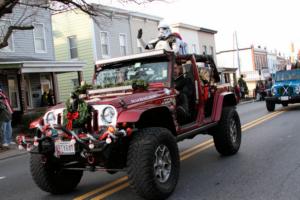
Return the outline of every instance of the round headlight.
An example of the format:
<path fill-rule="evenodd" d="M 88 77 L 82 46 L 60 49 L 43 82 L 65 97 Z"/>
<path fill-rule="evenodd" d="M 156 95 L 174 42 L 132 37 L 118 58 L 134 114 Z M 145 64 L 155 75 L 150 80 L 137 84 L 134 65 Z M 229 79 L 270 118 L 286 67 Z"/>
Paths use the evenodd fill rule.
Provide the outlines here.
<path fill-rule="evenodd" d="M 55 115 L 53 112 L 49 112 L 46 117 L 46 124 L 55 124 L 56 121 L 54 120 L 56 120 Z"/>
<path fill-rule="evenodd" d="M 296 86 L 295 89 L 295 93 L 298 94 L 300 93 L 300 86 Z"/>
<path fill-rule="evenodd" d="M 116 115 L 115 110 L 111 107 L 107 107 L 103 110 L 102 114 L 102 118 L 105 123 L 112 123 L 113 121 L 114 116 Z"/>
<path fill-rule="evenodd" d="M 271 91 L 272 95 L 275 95 L 276 93 L 276 88 L 274 87 L 272 87 Z"/>

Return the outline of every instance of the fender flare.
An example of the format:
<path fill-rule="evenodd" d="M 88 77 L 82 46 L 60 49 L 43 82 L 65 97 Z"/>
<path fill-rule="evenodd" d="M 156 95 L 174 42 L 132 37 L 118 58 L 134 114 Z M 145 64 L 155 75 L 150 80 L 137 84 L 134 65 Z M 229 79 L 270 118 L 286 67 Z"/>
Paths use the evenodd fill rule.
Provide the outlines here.
<path fill-rule="evenodd" d="M 214 106 L 212 114 L 212 120 L 215 121 L 219 121 L 221 117 L 222 113 L 223 107 L 228 106 L 235 106 L 237 105 L 237 101 L 235 95 L 231 92 L 224 92 L 215 97 L 214 102 Z"/>
<path fill-rule="evenodd" d="M 156 105 L 154 106 L 148 106 L 134 109 L 130 109 L 122 111 L 119 115 L 117 119 L 117 123 L 129 122 L 130 123 L 138 122 L 142 115 L 146 112 L 150 111 L 154 109 L 170 109 L 166 106 L 162 105 L 156 106 Z"/>

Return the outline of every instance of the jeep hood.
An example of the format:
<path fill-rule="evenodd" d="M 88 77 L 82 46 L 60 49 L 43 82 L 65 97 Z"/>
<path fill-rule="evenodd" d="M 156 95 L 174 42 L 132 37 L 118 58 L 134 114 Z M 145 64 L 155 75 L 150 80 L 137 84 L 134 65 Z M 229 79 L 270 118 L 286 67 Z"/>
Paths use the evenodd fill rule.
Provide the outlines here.
<path fill-rule="evenodd" d="M 142 92 L 134 93 L 115 97 L 101 98 L 96 97 L 86 101 L 91 105 L 101 105 L 108 104 L 113 106 L 116 108 L 126 107 L 130 106 L 139 105 L 150 101 L 155 100 L 171 93 L 171 90 L 166 88 L 162 89 L 149 90 Z"/>

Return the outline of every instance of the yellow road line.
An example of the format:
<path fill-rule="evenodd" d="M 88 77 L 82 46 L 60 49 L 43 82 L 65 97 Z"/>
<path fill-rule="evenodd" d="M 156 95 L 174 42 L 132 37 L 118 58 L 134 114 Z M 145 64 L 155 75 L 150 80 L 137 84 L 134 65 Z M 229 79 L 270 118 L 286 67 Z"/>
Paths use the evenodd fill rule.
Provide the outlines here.
<path fill-rule="evenodd" d="M 246 127 L 242 128 L 242 131 L 245 131 L 264 122 L 277 116 L 287 111 L 281 111 L 279 112 L 278 112 L 261 120 L 254 123 Z"/>
<path fill-rule="evenodd" d="M 280 112 L 283 112 L 281 111 L 277 111 L 273 112 L 269 114 L 263 116 L 257 119 L 247 123 L 242 126 L 242 128 L 246 128 L 247 126 L 252 125 L 252 124 L 264 119 L 270 116 L 272 116 Z"/>
<path fill-rule="evenodd" d="M 73 199 L 76 200 L 82 200 L 87 198 L 93 195 L 106 190 L 119 184 L 125 182 L 128 178 L 128 176 L 123 176 L 125 177 L 122 177 L 112 182 L 101 187 L 91 191 L 83 195 L 79 196 Z"/>
<path fill-rule="evenodd" d="M 180 158 L 181 161 L 185 160 L 190 157 L 202 151 L 203 151 L 208 148 L 212 147 L 214 143 L 212 142 L 208 144 L 190 153 L 180 157 Z"/>
<path fill-rule="evenodd" d="M 203 148 L 202 147 L 207 145 L 208 144 L 212 143 L 213 141 L 213 139 L 211 139 L 204 141 L 204 142 L 194 146 L 193 147 L 186 150 L 180 153 L 180 156 L 184 156 L 184 155 L 194 151 L 195 150 L 199 148 Z"/>
<path fill-rule="evenodd" d="M 102 194 L 95 197 L 90 200 L 101 200 L 111 195 L 112 194 L 124 189 L 128 187 L 129 185 L 129 183 L 127 182 L 117 187 L 112 189 L 113 190 L 109 190 L 103 193 Z"/>
<path fill-rule="evenodd" d="M 82 200 L 87 198 L 97 193 L 105 191 L 105 192 L 91 199 L 94 200 L 99 200 L 107 197 L 111 195 L 112 194 L 124 189 L 129 186 L 129 182 L 125 182 L 128 178 L 128 176 L 124 176 L 112 182 L 101 187 L 91 191 L 85 194 L 75 198 L 74 200 Z M 203 151 L 213 146 L 213 139 L 210 139 L 206 141 L 184 151 L 180 153 L 180 160 L 182 161 L 187 159 L 198 153 Z M 271 113 L 261 117 L 248 123 L 247 123 L 241 127 L 243 132 L 266 121 L 275 117 L 286 111 L 277 111 L 272 113 Z M 113 187 L 119 184 L 122 184 L 118 186 L 114 188 Z"/>

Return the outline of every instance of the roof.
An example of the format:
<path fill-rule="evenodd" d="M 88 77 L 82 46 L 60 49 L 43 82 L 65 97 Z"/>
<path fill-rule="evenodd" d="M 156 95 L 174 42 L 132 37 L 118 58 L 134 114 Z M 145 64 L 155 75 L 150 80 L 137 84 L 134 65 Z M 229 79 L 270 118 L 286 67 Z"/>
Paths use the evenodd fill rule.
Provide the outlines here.
<path fill-rule="evenodd" d="M 230 52 L 236 52 L 237 50 L 237 49 L 231 49 L 229 50 L 225 50 L 217 52 L 216 54 L 218 54 Z M 240 51 L 252 49 L 251 47 L 248 47 L 244 48 L 240 48 L 238 49 Z"/>
<path fill-rule="evenodd" d="M 0 69 L 20 69 L 22 73 L 31 73 L 52 72 L 58 72 L 56 73 L 71 72 L 82 71 L 84 66 L 85 66 L 85 62 L 77 61 L 61 61 L 45 60 L 26 57 L 11 57 L 7 58 L 0 58 Z"/>
<path fill-rule="evenodd" d="M 218 32 L 215 30 L 210 29 L 201 27 L 195 26 L 192 25 L 179 22 L 180 23 L 177 23 L 171 24 L 171 27 L 178 28 L 176 27 L 180 28 L 184 28 L 197 31 L 208 33 L 215 34 Z"/>
<path fill-rule="evenodd" d="M 123 15 L 136 17 L 149 19 L 152 20 L 156 21 L 160 21 L 164 18 L 156 16 L 143 13 L 119 8 L 105 5 L 101 4 L 97 4 L 93 3 L 91 5 L 98 8 L 99 11 L 106 11 L 111 12 L 115 14 L 119 14 Z M 67 12 L 78 9 L 79 8 L 75 8 L 71 9 L 66 9 L 66 10 L 54 13 L 53 15 L 56 15 L 62 13 Z"/>

